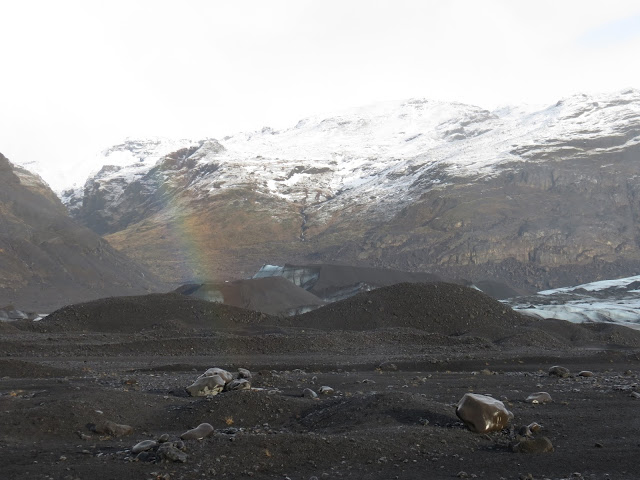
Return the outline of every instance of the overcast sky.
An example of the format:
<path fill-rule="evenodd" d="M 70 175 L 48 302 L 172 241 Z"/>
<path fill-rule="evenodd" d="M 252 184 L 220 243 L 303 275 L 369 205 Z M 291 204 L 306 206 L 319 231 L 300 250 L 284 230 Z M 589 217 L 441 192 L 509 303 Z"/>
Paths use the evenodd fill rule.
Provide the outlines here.
<path fill-rule="evenodd" d="M 0 151 L 16 163 L 39 161 L 73 164 L 129 136 L 219 137 L 268 125 L 279 128 L 295 124 L 302 117 L 383 101 L 416 97 L 464 102 L 490 108 L 509 103 L 552 103 L 572 93 L 608 92 L 630 87 L 640 88 L 640 4 L 636 1 L 614 0 L 503 0 L 317 0 L 244 0 L 239 2 L 204 0 L 109 0 L 0 0 Z"/>

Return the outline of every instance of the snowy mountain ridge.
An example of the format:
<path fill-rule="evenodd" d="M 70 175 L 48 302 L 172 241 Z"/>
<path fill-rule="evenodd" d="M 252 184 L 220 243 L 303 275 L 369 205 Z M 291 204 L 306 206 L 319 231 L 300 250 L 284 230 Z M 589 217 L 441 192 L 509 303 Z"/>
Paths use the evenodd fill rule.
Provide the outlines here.
<path fill-rule="evenodd" d="M 510 107 L 491 112 L 470 105 L 423 100 L 381 103 L 370 107 L 355 109 L 330 118 L 312 117 L 300 121 L 295 127 L 277 132 L 267 127 L 260 131 L 225 137 L 219 143 L 213 139 L 176 141 L 157 139 L 127 141 L 103 152 L 103 165 L 115 165 L 97 173 L 91 180 L 125 186 L 147 174 L 167 154 L 182 149 L 191 149 L 189 156 L 199 165 L 217 165 L 217 170 L 194 180 L 190 186 L 205 195 L 215 190 L 250 185 L 257 191 L 306 205 L 320 204 L 339 196 L 347 203 L 384 203 L 388 214 L 396 211 L 426 188 L 444 184 L 452 177 L 489 176 L 508 167 L 510 163 L 543 159 L 550 155 L 578 155 L 618 150 L 640 142 L 640 90 L 627 90 L 619 93 L 595 96 L 577 95 L 540 110 Z M 63 199 L 71 208 L 78 203 L 83 192 L 78 190 L 64 194 Z M 607 142 L 598 144 L 605 137 Z"/>

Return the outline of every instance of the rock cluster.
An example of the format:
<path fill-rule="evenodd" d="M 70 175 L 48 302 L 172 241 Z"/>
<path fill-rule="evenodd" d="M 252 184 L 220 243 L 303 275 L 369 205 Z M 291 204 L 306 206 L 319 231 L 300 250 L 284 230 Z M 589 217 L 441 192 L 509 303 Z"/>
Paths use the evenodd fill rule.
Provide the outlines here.
<path fill-rule="evenodd" d="M 243 390 L 248 390 L 252 388 L 249 380 L 252 376 L 249 370 L 241 368 L 234 374 L 226 370 L 216 367 L 207 370 L 194 381 L 196 382 L 185 388 L 190 395 L 195 397 L 204 396 L 214 396 L 224 391 Z"/>
<path fill-rule="evenodd" d="M 144 440 L 134 445 L 131 449 L 131 454 L 136 455 L 132 458 L 137 461 L 150 462 L 156 463 L 164 461 L 169 462 L 176 462 L 185 463 L 189 456 L 185 453 L 186 449 L 185 443 L 181 440 L 169 441 L 169 436 L 165 433 L 156 440 Z"/>

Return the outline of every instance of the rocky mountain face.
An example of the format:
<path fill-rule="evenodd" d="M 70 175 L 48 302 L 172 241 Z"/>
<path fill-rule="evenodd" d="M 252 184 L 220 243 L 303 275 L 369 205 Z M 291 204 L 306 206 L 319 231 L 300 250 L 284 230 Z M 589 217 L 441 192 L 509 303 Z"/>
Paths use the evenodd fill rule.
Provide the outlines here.
<path fill-rule="evenodd" d="M 37 176 L 24 169 L 15 166 L 0 153 L 0 307 L 9 304 L 24 309 L 45 312 L 70 303 L 111 295 L 146 293 L 153 289 L 158 281 L 147 271 L 117 251 L 90 229 L 79 225 L 70 218 L 65 207 L 47 185 Z"/>
<path fill-rule="evenodd" d="M 632 274 L 640 267 L 640 174 L 640 91 L 630 90 L 607 95 L 571 97 L 547 108 L 504 108 L 491 112 L 468 105 L 420 100 L 390 103 L 354 110 L 328 118 L 309 118 L 284 131 L 269 129 L 230 137 L 194 141 L 160 157 L 156 152 L 167 146 L 160 142 L 128 141 L 104 153 L 104 165 L 117 155 L 117 166 L 106 166 L 88 181 L 82 191 L 66 192 L 63 199 L 76 219 L 106 237 L 110 243 L 170 280 L 234 278 L 252 273 L 262 264 L 330 262 L 439 273 L 448 277 L 505 281 L 522 292 Z"/>

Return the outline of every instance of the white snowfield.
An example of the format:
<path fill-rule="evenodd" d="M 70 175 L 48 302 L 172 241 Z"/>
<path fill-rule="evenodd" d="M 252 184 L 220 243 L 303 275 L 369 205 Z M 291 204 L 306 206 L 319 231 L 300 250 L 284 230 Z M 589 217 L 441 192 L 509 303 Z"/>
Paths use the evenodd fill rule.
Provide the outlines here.
<path fill-rule="evenodd" d="M 491 176 L 513 162 L 534 161 L 545 153 L 553 153 L 557 159 L 617 150 L 640 143 L 640 136 L 633 134 L 640 129 L 640 90 L 626 90 L 621 92 L 591 96 L 577 95 L 545 108 L 525 106 L 500 108 L 492 112 L 474 106 L 421 99 L 383 103 L 351 110 L 327 118 L 310 117 L 285 130 L 275 131 L 267 127 L 258 132 L 242 133 L 216 140 L 210 139 L 172 140 L 156 138 L 127 141 L 64 173 L 65 182 L 60 181 L 60 166 L 32 162 L 27 167 L 39 173 L 60 194 L 63 190 L 75 188 L 77 193 L 64 197 L 67 203 L 80 194 L 89 173 L 96 174 L 105 164 L 116 167 L 100 173 L 99 178 L 103 182 L 115 181 L 123 185 L 143 176 L 163 157 L 182 148 L 200 147 L 191 157 L 200 165 L 215 164 L 219 168 L 200 177 L 193 185 L 203 195 L 216 190 L 250 185 L 258 191 L 309 206 L 321 203 L 340 195 L 344 201 L 359 204 L 377 203 L 392 199 L 384 208 L 395 210 L 427 188 L 445 184 L 448 176 Z M 593 142 L 604 137 L 609 140 L 602 145 Z"/>

